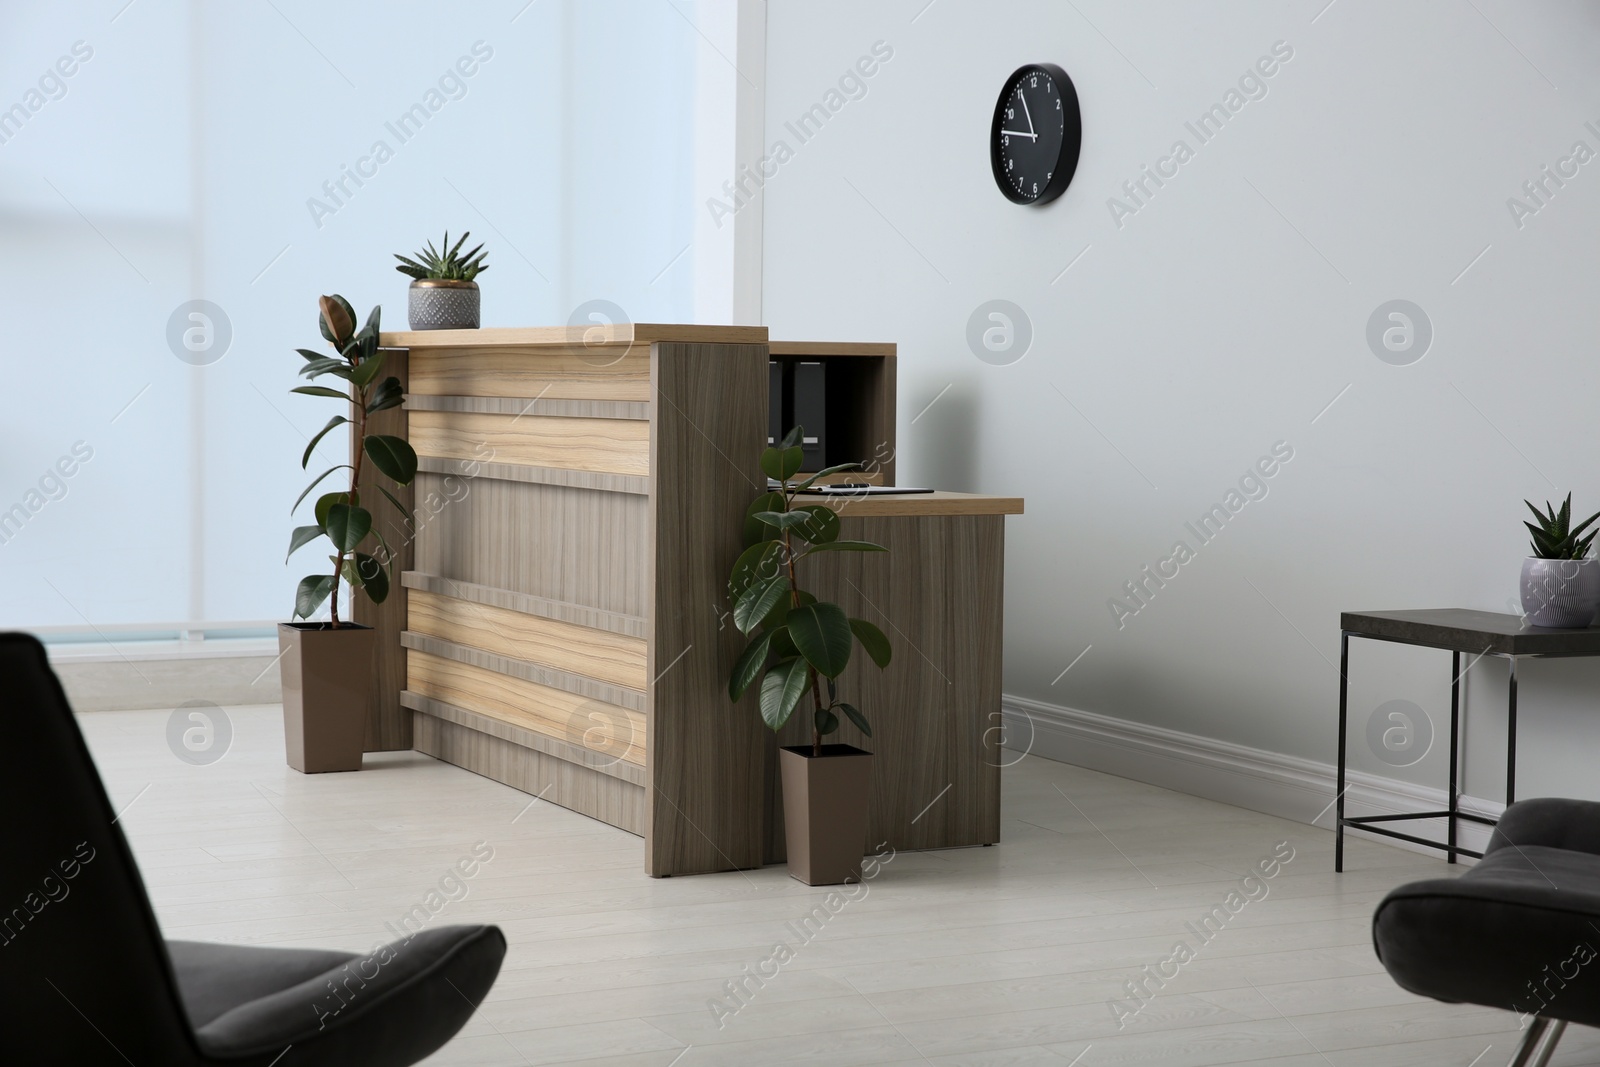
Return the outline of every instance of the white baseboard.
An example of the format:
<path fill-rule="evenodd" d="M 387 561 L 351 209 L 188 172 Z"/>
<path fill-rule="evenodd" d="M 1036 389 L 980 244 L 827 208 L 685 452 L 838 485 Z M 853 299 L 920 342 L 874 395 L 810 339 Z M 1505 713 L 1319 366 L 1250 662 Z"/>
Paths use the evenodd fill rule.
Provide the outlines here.
<path fill-rule="evenodd" d="M 1312 825 L 1333 828 L 1337 772 L 1333 765 L 1005 694 L 1001 701 L 1007 748 Z M 1346 816 L 1444 809 L 1447 805 L 1446 789 L 1427 787 L 1357 771 L 1346 773 Z M 1462 822 L 1458 844 L 1481 853 L 1489 839 L 1490 827 Z M 1462 796 L 1462 809 L 1497 819 L 1505 808 L 1500 802 Z M 1392 827 L 1420 837 L 1443 835 L 1443 820 Z M 1441 853 L 1392 838 L 1371 838 L 1434 856 Z"/>

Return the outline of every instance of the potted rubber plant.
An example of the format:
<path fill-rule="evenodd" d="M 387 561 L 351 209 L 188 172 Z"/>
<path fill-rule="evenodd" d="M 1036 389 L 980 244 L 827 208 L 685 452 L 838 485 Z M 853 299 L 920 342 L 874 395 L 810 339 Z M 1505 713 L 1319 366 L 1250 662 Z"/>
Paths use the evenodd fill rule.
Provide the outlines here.
<path fill-rule="evenodd" d="M 859 880 L 865 847 L 872 755 L 849 744 L 823 742 L 846 718 L 870 739 L 870 722 L 856 706 L 839 699 L 837 681 L 850 663 L 857 643 L 881 669 L 891 662 L 891 646 L 882 632 L 869 621 L 849 617 L 838 605 L 820 601 L 800 587 L 797 563 L 822 551 L 886 552 L 875 543 L 840 539 L 840 519 L 834 510 L 822 504 L 796 505 L 796 495 L 827 475 L 860 468 L 859 464 L 834 465 L 794 484 L 803 461 L 803 428 L 795 426 L 778 445 L 764 449 L 759 465 L 779 487 L 758 495 L 746 512 L 743 550 L 733 567 L 728 585 L 734 623 L 750 640 L 733 666 L 728 693 L 735 703 L 754 686 L 763 720 L 776 733 L 802 705 L 809 705 L 812 744 L 779 748 L 789 872 L 811 886 Z"/>
<path fill-rule="evenodd" d="M 353 307 L 339 294 L 319 298 L 319 328 L 337 356 L 307 349 L 296 350 L 306 362 L 299 374 L 313 380 L 330 376 L 342 380 L 344 389 L 315 384 L 296 387 L 290 392 L 342 401 L 351 414 L 335 414 L 309 442 L 301 458 L 305 470 L 319 441 L 339 426 L 350 426 L 352 460 L 327 469 L 302 491 L 291 513 L 326 479 L 340 471 L 348 471 L 348 489 L 325 492 L 314 500 L 314 522 L 293 529 L 287 555 L 323 538 L 332 543 L 328 569 L 301 579 L 295 595 L 294 620 L 279 624 L 280 660 L 288 763 L 305 773 L 361 769 L 375 636 L 372 628 L 339 619 L 340 583 L 380 604 L 391 590 L 393 553 L 358 494 L 364 462 L 398 485 L 409 485 L 417 471 L 417 455 L 405 439 L 366 432 L 367 417 L 403 403 L 404 395 L 398 377 L 379 378 L 385 355 L 378 347 L 381 308 L 375 307 L 358 332 Z M 378 484 L 379 493 L 410 523 L 410 513 L 389 490 Z M 325 602 L 329 605 L 329 621 L 309 621 Z M 369 535 L 376 541 L 378 555 L 361 550 Z"/>
<path fill-rule="evenodd" d="M 1537 523 L 1524 522 L 1531 535 L 1532 555 L 1524 560 L 1521 572 L 1521 602 L 1528 623 L 1535 626 L 1555 628 L 1577 628 L 1590 626 L 1600 608 L 1600 561 L 1587 557 L 1596 532 L 1583 533 L 1600 518 L 1599 512 L 1574 526 L 1571 522 L 1571 492 L 1557 512 L 1547 501 L 1544 513 L 1525 500 Z"/>
<path fill-rule="evenodd" d="M 445 251 L 437 251 L 431 242 L 413 258 L 395 254 L 400 263 L 395 269 L 413 279 L 408 292 L 408 320 L 411 330 L 462 329 L 477 329 L 480 323 L 480 290 L 474 278 L 488 269 L 482 243 L 464 254 L 460 251 L 471 233 L 467 232 L 451 247 L 446 230 L 441 246 Z"/>

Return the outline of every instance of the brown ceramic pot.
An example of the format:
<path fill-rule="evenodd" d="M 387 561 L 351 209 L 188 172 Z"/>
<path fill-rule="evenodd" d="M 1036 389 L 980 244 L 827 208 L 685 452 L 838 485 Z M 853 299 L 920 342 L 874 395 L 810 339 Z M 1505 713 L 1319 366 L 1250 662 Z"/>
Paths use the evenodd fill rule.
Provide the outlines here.
<path fill-rule="evenodd" d="M 327 623 L 279 623 L 278 630 L 287 761 L 291 767 L 304 773 L 360 770 L 362 766 L 368 700 L 371 686 L 376 632 L 370 627 L 347 624 L 333 630 Z"/>
<path fill-rule="evenodd" d="M 872 754 L 845 744 L 822 745 L 822 755 L 813 757 L 811 745 L 780 748 L 780 760 L 788 866 L 791 876 L 809 885 L 828 885 L 860 880 L 866 838 Z"/>

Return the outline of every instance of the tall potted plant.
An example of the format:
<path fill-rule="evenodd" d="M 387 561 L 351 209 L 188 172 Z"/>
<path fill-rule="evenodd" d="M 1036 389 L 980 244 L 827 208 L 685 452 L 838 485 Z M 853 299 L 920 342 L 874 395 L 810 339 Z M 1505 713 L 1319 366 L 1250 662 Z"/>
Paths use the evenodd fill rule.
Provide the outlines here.
<path fill-rule="evenodd" d="M 822 504 L 795 506 L 796 494 L 826 475 L 860 468 L 858 463 L 828 467 L 797 484 L 790 481 L 801 469 L 803 430 L 797 425 L 777 446 L 764 449 L 759 465 L 780 487 L 757 496 L 746 513 L 743 551 L 733 567 L 729 583 L 735 624 L 750 640 L 733 666 L 728 693 L 734 702 L 756 685 L 762 719 L 776 733 L 809 696 L 812 744 L 779 749 L 789 872 L 809 885 L 835 884 L 859 878 L 866 840 L 871 754 L 847 744 L 824 744 L 823 738 L 839 730 L 841 714 L 871 738 L 870 723 L 857 707 L 838 698 L 837 680 L 849 664 L 856 642 L 881 669 L 891 661 L 891 648 L 884 634 L 868 621 L 849 617 L 838 605 L 822 602 L 800 587 L 796 563 L 817 553 L 837 551 L 886 552 L 873 542 L 841 540 L 838 514 Z"/>
<path fill-rule="evenodd" d="M 1583 534 L 1600 516 L 1599 512 L 1575 526 L 1571 525 L 1571 492 L 1558 513 L 1548 501 L 1544 512 L 1525 500 L 1538 523 L 1523 522 L 1531 534 L 1532 555 L 1523 561 L 1521 576 L 1521 603 L 1529 623 L 1535 626 L 1557 628 L 1588 627 L 1600 609 L 1600 560 L 1586 558 L 1596 533 Z"/>
<path fill-rule="evenodd" d="M 488 269 L 482 243 L 464 254 L 459 250 L 471 234 L 466 231 L 452 248 L 446 231 L 441 247 L 445 252 L 436 251 L 431 242 L 413 258 L 395 254 L 400 263 L 395 269 L 413 279 L 408 292 L 408 319 L 411 330 L 458 329 L 477 329 L 480 323 L 480 293 L 475 277 Z"/>
<path fill-rule="evenodd" d="M 339 589 L 341 581 L 380 604 L 391 591 L 392 551 L 359 497 L 363 460 L 397 485 L 409 485 L 417 471 L 417 454 L 403 438 L 366 433 L 367 419 L 373 413 L 400 405 L 405 397 L 399 380 L 392 376 L 379 380 L 385 354 L 378 348 L 380 308 L 374 307 L 365 325 L 356 332 L 354 308 L 339 294 L 319 298 L 319 328 L 338 356 L 298 348 L 305 363 L 299 374 L 311 380 L 331 375 L 346 382 L 345 391 L 318 384 L 295 387 L 293 393 L 344 401 L 354 418 L 338 413 L 309 441 L 301 460 L 305 470 L 318 443 L 338 426 L 350 425 L 352 461 L 325 470 L 299 495 L 292 513 L 322 481 L 341 470 L 348 471 L 349 490 L 324 493 L 315 500 L 313 524 L 299 526 L 292 532 L 288 555 L 322 537 L 331 542 L 330 569 L 301 579 L 296 594 L 293 618 L 307 620 L 327 601 L 330 621 L 279 623 L 280 659 L 288 763 L 306 773 L 361 769 L 375 634 L 371 628 L 339 619 Z M 409 523 L 410 513 L 388 489 L 377 488 Z M 376 540 L 382 558 L 360 550 L 369 533 Z"/>

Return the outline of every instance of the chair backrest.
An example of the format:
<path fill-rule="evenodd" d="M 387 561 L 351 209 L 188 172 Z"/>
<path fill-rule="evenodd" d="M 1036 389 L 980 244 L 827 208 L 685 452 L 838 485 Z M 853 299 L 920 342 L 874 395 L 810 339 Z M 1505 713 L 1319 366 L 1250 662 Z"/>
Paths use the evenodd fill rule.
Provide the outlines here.
<path fill-rule="evenodd" d="M 0 1048 L 7 1063 L 138 1064 L 186 1065 L 202 1062 L 179 997 L 166 950 L 137 868 L 70 707 L 40 643 L 28 634 L 0 634 L 0 869 Z"/>

